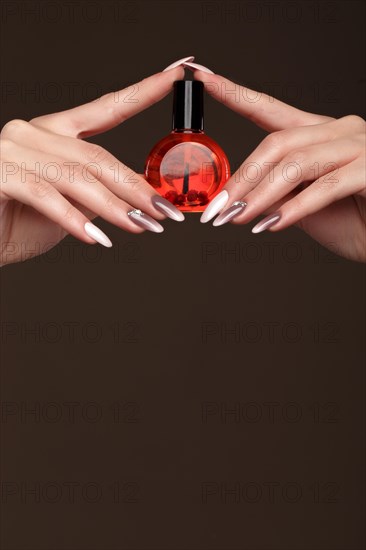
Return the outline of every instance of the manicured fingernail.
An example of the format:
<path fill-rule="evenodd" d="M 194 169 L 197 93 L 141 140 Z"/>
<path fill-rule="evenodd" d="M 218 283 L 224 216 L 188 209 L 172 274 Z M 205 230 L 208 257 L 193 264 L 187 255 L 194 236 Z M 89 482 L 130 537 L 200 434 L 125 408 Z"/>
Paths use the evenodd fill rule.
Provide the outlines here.
<path fill-rule="evenodd" d="M 206 67 L 202 65 L 188 61 L 186 62 L 184 62 L 184 67 L 186 67 L 193 70 L 200 70 L 207 73 L 212 74 L 214 74 L 214 72 Z"/>
<path fill-rule="evenodd" d="M 175 207 L 171 202 L 164 198 L 159 195 L 154 195 L 151 200 L 154 207 L 159 211 L 166 215 L 170 218 L 176 221 L 183 221 L 185 218 L 182 212 Z"/>
<path fill-rule="evenodd" d="M 201 217 L 200 220 L 201 223 L 205 223 L 211 220 L 226 204 L 228 200 L 229 196 L 227 191 L 223 190 L 212 200 L 206 208 Z"/>
<path fill-rule="evenodd" d="M 194 60 L 194 56 L 189 56 L 184 58 L 183 58 L 171 64 L 165 68 L 162 72 L 164 72 L 174 68 L 186 62 L 190 62 Z"/>
<path fill-rule="evenodd" d="M 260 222 L 253 227 L 252 232 L 256 234 L 261 232 L 267 229 L 275 224 L 280 218 L 280 214 L 272 214 L 266 217 Z"/>
<path fill-rule="evenodd" d="M 164 227 L 154 219 L 140 210 L 139 209 L 135 209 L 128 212 L 128 215 L 135 224 L 143 228 L 153 232 L 160 233 L 164 231 Z"/>
<path fill-rule="evenodd" d="M 244 210 L 247 205 L 247 203 L 241 201 L 237 201 L 235 202 L 234 202 L 230 208 L 229 208 L 215 219 L 213 223 L 213 226 L 220 226 L 228 222 Z"/>
<path fill-rule="evenodd" d="M 85 231 L 88 235 L 99 243 L 106 247 L 112 247 L 112 243 L 105 233 L 92 223 L 91 222 L 87 222 L 84 226 Z"/>

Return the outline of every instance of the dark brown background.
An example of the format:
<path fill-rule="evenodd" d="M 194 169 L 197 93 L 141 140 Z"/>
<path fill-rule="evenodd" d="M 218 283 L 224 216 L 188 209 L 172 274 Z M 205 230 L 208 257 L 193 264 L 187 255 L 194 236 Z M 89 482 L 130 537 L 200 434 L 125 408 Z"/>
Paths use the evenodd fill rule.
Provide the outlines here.
<path fill-rule="evenodd" d="M 364 546 L 364 266 L 341 259 L 317 245 L 297 229 L 254 236 L 247 227 L 201 225 L 194 214 L 183 225 L 167 221 L 165 234 L 128 235 L 100 219 L 98 223 L 115 242 L 112 250 L 86 246 L 69 237 L 49 254 L 2 269 L 2 550 L 361 550 Z M 71 107 L 137 81 L 190 54 L 216 72 L 308 110 L 338 117 L 364 113 L 364 5 L 357 1 L 160 2 L 68 1 L 3 3 L 2 125 L 13 118 L 26 119 Z M 150 147 L 170 130 L 171 97 L 95 140 L 140 172 Z M 226 151 L 235 169 L 266 134 L 207 97 L 206 130 Z"/>

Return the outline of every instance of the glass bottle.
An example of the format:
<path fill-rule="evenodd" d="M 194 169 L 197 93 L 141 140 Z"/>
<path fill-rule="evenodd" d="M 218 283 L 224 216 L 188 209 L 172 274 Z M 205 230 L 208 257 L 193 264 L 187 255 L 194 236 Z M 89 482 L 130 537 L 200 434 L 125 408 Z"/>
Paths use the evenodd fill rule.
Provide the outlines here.
<path fill-rule="evenodd" d="M 172 131 L 152 148 L 145 162 L 145 177 L 155 190 L 172 203 L 180 210 L 186 212 L 202 212 L 209 201 L 217 195 L 230 176 L 230 166 L 227 156 L 218 144 L 204 133 L 203 118 L 203 83 L 199 81 L 180 80 L 174 82 L 173 110 Z"/>

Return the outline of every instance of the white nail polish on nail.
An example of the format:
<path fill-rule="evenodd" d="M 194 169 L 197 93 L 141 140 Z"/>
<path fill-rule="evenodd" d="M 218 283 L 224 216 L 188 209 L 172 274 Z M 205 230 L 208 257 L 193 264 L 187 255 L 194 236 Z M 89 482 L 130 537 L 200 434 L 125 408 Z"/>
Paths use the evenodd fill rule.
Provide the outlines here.
<path fill-rule="evenodd" d="M 223 190 L 211 201 L 203 213 L 200 219 L 200 223 L 205 223 L 211 220 L 226 204 L 228 200 L 229 196 L 227 191 Z"/>
<path fill-rule="evenodd" d="M 194 56 L 189 56 L 184 58 L 183 58 L 171 64 L 165 68 L 162 72 L 164 72 L 174 68 L 186 62 L 190 62 L 194 60 Z"/>
<path fill-rule="evenodd" d="M 112 243 L 105 233 L 92 223 L 91 222 L 87 222 L 84 226 L 85 231 L 88 235 L 99 243 L 108 248 L 112 247 Z"/>
<path fill-rule="evenodd" d="M 202 65 L 195 63 L 190 62 L 186 61 L 188 62 L 184 62 L 184 67 L 195 70 L 200 70 L 207 73 L 212 74 L 214 74 L 214 72 L 206 67 Z"/>
<path fill-rule="evenodd" d="M 252 233 L 256 234 L 261 232 L 267 229 L 273 225 L 280 219 L 280 215 L 278 214 L 272 214 L 263 219 L 263 220 L 254 226 L 252 230 Z"/>

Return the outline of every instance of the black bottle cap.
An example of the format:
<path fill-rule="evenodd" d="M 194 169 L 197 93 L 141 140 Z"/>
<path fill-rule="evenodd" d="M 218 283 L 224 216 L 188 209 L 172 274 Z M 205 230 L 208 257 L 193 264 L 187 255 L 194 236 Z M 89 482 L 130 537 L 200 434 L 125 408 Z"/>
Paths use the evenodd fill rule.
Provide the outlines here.
<path fill-rule="evenodd" d="M 182 130 L 186 129 L 193 130 L 203 130 L 203 92 L 204 86 L 201 81 L 192 80 L 179 80 L 174 82 L 173 87 L 174 92 L 173 103 L 173 130 Z"/>

